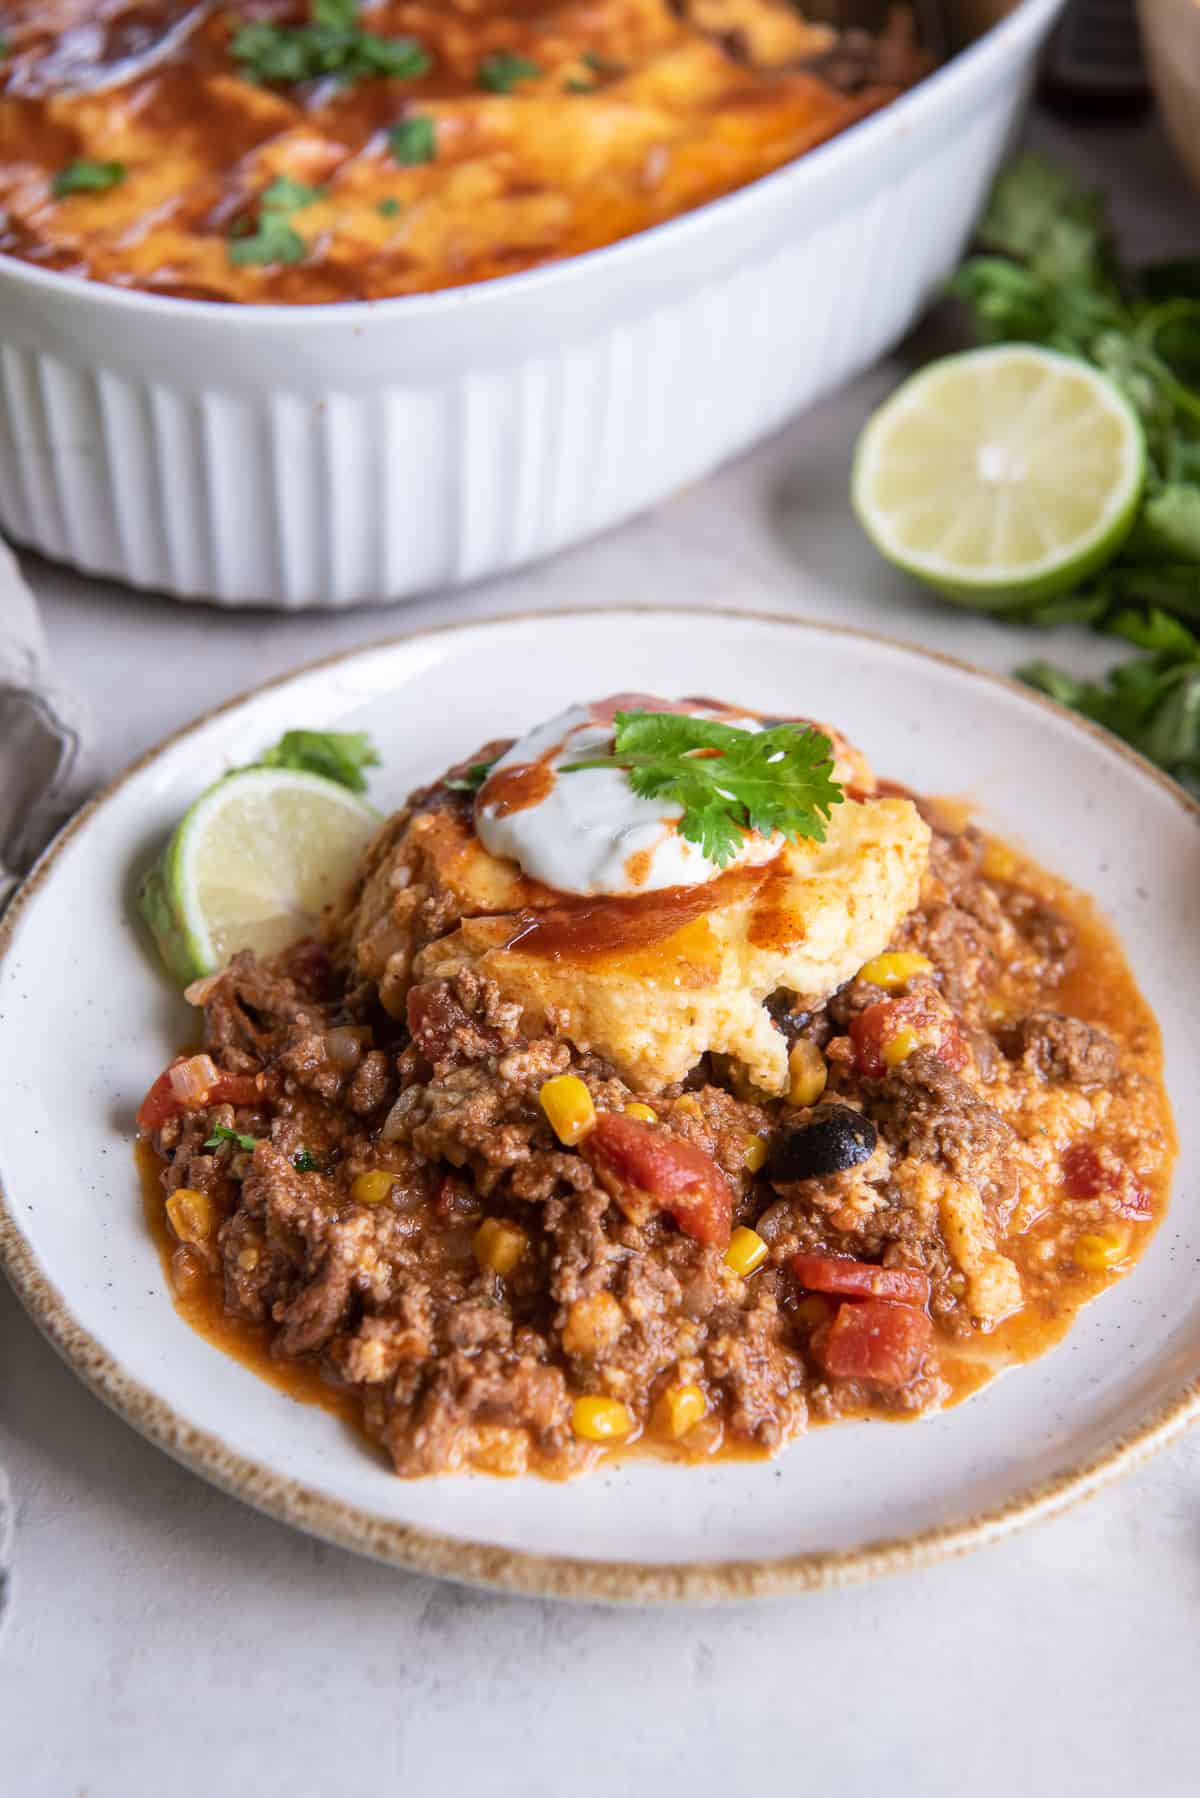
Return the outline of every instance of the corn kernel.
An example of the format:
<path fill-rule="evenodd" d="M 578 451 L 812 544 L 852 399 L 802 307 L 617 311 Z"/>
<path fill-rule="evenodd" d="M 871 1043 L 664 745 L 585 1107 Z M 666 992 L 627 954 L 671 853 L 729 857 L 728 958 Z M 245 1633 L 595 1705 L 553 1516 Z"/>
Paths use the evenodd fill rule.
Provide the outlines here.
<path fill-rule="evenodd" d="M 472 1247 L 475 1258 L 480 1266 L 502 1276 L 510 1274 L 521 1259 L 528 1245 L 528 1238 L 518 1226 L 498 1218 L 486 1218 L 473 1236 Z"/>
<path fill-rule="evenodd" d="M 1097 1272 L 1104 1271 L 1120 1262 L 1128 1252 L 1129 1240 L 1128 1231 L 1114 1225 L 1094 1232 L 1085 1232 L 1076 1239 L 1072 1253 L 1076 1264 L 1086 1271 Z"/>
<path fill-rule="evenodd" d="M 361 1204 L 374 1204 L 381 1203 L 389 1197 L 395 1178 L 394 1174 L 385 1170 L 374 1170 L 358 1175 L 351 1186 L 350 1195 L 353 1202 Z"/>
<path fill-rule="evenodd" d="M 688 1116 L 700 1117 L 702 1113 L 699 1103 L 693 1095 L 685 1093 L 674 1102 L 674 1110 Z"/>
<path fill-rule="evenodd" d="M 258 1265 L 260 1258 L 260 1251 L 254 1247 L 246 1247 L 239 1251 L 237 1257 L 237 1264 L 243 1271 L 253 1271 Z"/>
<path fill-rule="evenodd" d="M 756 1231 L 746 1227 L 740 1227 L 733 1232 L 724 1260 L 725 1264 L 741 1277 L 746 1278 L 760 1266 L 769 1254 L 768 1245 Z"/>
<path fill-rule="evenodd" d="M 677 1439 L 685 1435 L 705 1416 L 708 1407 L 704 1392 L 697 1383 L 669 1385 L 662 1394 L 658 1408 L 658 1420 L 664 1432 L 671 1437 Z"/>
<path fill-rule="evenodd" d="M 1017 860 L 1015 854 L 1007 845 L 995 840 L 989 840 L 985 845 L 980 861 L 980 872 L 987 879 L 1003 881 L 1012 881 L 1017 870 Z"/>
<path fill-rule="evenodd" d="M 859 978 L 889 991 L 897 990 L 918 974 L 932 972 L 932 963 L 926 956 L 913 952 L 893 952 L 879 955 L 866 963 L 859 971 Z"/>
<path fill-rule="evenodd" d="M 766 1163 L 768 1152 L 767 1139 L 761 1135 L 754 1135 L 747 1140 L 743 1160 L 744 1168 L 752 1174 L 759 1172 Z"/>
<path fill-rule="evenodd" d="M 560 1075 L 547 1080 L 539 1090 L 539 1102 L 558 1139 L 566 1146 L 575 1146 L 594 1124 L 596 1114 L 591 1094 L 582 1080 L 574 1075 Z"/>
<path fill-rule="evenodd" d="M 1010 1008 L 1005 1000 L 994 994 L 988 994 L 983 997 L 982 1006 L 983 1014 L 989 1022 L 996 1023 L 1004 1021 L 1008 1015 Z"/>
<path fill-rule="evenodd" d="M 627 1407 L 618 1400 L 597 1396 L 585 1396 L 575 1400 L 572 1405 L 571 1420 L 574 1433 L 583 1440 L 599 1442 L 624 1439 L 633 1430 L 634 1420 Z"/>
<path fill-rule="evenodd" d="M 908 1058 L 920 1045 L 920 1039 L 915 1029 L 907 1025 L 903 1025 L 882 1044 L 880 1052 L 884 1063 L 890 1067 L 896 1067 Z"/>
<path fill-rule="evenodd" d="M 175 1235 L 183 1242 L 202 1244 L 212 1235 L 215 1221 L 214 1207 L 210 1196 L 202 1190 L 179 1186 L 166 1200 L 166 1212 Z"/>
<path fill-rule="evenodd" d="M 658 1121 L 658 1115 L 650 1106 L 642 1102 L 635 1101 L 628 1104 L 624 1107 L 624 1115 L 640 1120 L 653 1123 Z"/>
<path fill-rule="evenodd" d="M 789 1054 L 788 1067 L 789 1071 L 788 1102 L 797 1107 L 811 1106 L 819 1099 L 826 1086 L 828 1074 L 825 1058 L 815 1044 L 801 1038 L 793 1046 Z"/>

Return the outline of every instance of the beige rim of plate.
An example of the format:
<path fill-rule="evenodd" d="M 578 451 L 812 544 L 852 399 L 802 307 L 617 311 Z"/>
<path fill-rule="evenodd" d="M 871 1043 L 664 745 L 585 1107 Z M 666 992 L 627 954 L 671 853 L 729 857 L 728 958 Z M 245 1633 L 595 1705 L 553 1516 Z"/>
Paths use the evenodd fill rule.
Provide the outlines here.
<path fill-rule="evenodd" d="M 1200 1415 L 1200 1372 L 1131 1431 L 1116 1437 L 1102 1453 L 995 1506 L 940 1527 L 837 1551 L 813 1551 L 768 1559 L 660 1564 L 544 1556 L 463 1540 L 364 1511 L 233 1452 L 216 1437 L 189 1425 L 173 1408 L 137 1381 L 81 1326 L 37 1264 L 0 1189 L 0 1260 L 18 1296 L 41 1331 L 91 1390 L 151 1442 L 231 1495 L 303 1531 L 408 1571 L 517 1594 L 588 1601 L 650 1603 L 725 1601 L 831 1589 L 933 1564 L 995 1542 L 1035 1522 L 1053 1518 L 1131 1472 L 1178 1438 Z M 62 849 L 129 780 L 154 763 L 166 750 L 213 719 L 305 673 L 334 666 L 391 645 L 549 616 L 579 616 L 578 608 L 498 615 L 391 636 L 316 660 L 237 695 L 160 741 L 90 800 L 53 841 L 14 898 L 0 926 L 0 963 L 9 950 L 17 922 L 51 872 Z M 1200 805 L 1165 774 L 1107 733 L 1026 687 L 949 655 L 879 633 L 771 612 L 704 607 L 704 614 L 868 640 L 912 653 L 1014 692 L 1071 723 L 1160 785 L 1184 811 L 1200 824 Z M 667 611 L 654 605 L 611 608 L 611 616 Z"/>

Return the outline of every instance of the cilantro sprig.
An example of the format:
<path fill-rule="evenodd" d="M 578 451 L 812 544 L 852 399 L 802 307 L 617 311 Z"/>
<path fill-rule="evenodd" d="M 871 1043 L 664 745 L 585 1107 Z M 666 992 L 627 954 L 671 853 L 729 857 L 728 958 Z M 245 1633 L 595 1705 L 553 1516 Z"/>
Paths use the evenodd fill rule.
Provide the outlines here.
<path fill-rule="evenodd" d="M 495 764 L 495 760 L 484 762 L 477 762 L 469 765 L 464 774 L 447 779 L 444 784 L 449 790 L 473 793 L 478 791 L 483 785 Z"/>
<path fill-rule="evenodd" d="M 249 1134 L 241 1133 L 225 1125 L 216 1125 L 202 1146 L 207 1149 L 216 1149 L 226 1142 L 234 1143 L 247 1152 L 251 1152 L 259 1139 Z"/>
<path fill-rule="evenodd" d="M 380 757 L 368 734 L 359 732 L 326 732 L 299 729 L 288 731 L 258 759 L 260 766 L 294 769 L 320 775 L 360 794 L 366 790 L 367 782 L 364 769 L 380 765 Z"/>
<path fill-rule="evenodd" d="M 593 768 L 616 768 L 627 772 L 633 790 L 642 798 L 665 798 L 683 807 L 678 832 L 721 868 L 740 850 L 745 833 L 778 834 L 793 842 L 805 838 L 823 841 L 833 805 L 843 802 L 842 788 L 833 778 L 832 746 L 828 738 L 807 725 L 786 722 L 757 732 L 696 716 L 636 711 L 615 714 L 613 751 L 564 765 L 563 773 Z"/>
<path fill-rule="evenodd" d="M 283 26 L 261 21 L 246 23 L 237 30 L 229 47 L 245 79 L 255 82 L 294 84 L 327 76 L 346 84 L 376 76 L 415 80 L 427 72 L 432 60 L 422 45 L 411 37 L 387 38 L 359 29 L 357 0 L 312 0 L 309 25 Z"/>
<path fill-rule="evenodd" d="M 428 114 L 413 114 L 399 121 L 388 130 L 389 149 L 395 162 L 404 166 L 424 164 L 436 159 L 436 139 L 434 119 Z"/>
<path fill-rule="evenodd" d="M 307 242 L 291 223 L 292 214 L 315 203 L 324 197 L 324 189 L 307 186 L 287 176 L 280 176 L 263 191 L 260 198 L 257 228 L 251 232 L 231 238 L 228 245 L 229 260 L 235 265 L 280 263 L 285 264 L 301 261 L 307 252 Z"/>
<path fill-rule="evenodd" d="M 1177 618 L 1153 607 L 1145 614 L 1132 610 L 1119 611 L 1106 625 L 1106 631 L 1145 652 L 1111 668 L 1100 683 L 1080 680 L 1044 661 L 1031 662 L 1017 672 L 1029 684 L 1115 733 L 1194 791 L 1200 791 L 1200 637 Z"/>
<path fill-rule="evenodd" d="M 485 90 L 499 94 L 510 94 L 519 82 L 538 77 L 542 72 L 541 66 L 523 55 L 506 50 L 499 50 L 483 58 L 477 68 L 477 83 Z"/>
<path fill-rule="evenodd" d="M 64 197 L 78 193 L 107 191 L 123 182 L 127 173 L 125 165 L 118 161 L 101 161 L 85 158 L 76 158 L 67 164 L 55 175 L 52 185 L 55 197 Z"/>

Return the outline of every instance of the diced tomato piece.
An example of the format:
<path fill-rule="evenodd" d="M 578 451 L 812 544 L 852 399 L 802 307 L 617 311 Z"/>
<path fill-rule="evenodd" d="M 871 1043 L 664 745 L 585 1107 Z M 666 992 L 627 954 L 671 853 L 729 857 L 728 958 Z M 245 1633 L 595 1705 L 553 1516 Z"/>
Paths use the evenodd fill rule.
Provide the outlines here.
<path fill-rule="evenodd" d="M 934 1339 L 931 1320 L 925 1312 L 910 1305 L 890 1303 L 878 1298 L 841 1304 L 832 1323 L 813 1340 L 814 1354 L 825 1372 L 831 1377 L 864 1380 L 886 1387 L 899 1388 L 909 1383 L 918 1373 Z"/>
<path fill-rule="evenodd" d="M 136 1113 L 136 1121 L 140 1129 L 150 1132 L 156 1131 L 172 1118 L 181 1115 L 186 1109 L 201 1109 L 218 1104 L 247 1105 L 256 1103 L 261 1095 L 255 1075 L 221 1073 L 194 1106 L 186 1106 L 177 1095 L 171 1081 L 171 1070 L 192 1058 L 182 1055 L 174 1058 L 152 1084 Z"/>
<path fill-rule="evenodd" d="M 629 1188 L 672 1216 L 680 1231 L 701 1242 L 724 1248 L 730 1241 L 733 1197 L 723 1174 L 711 1158 L 693 1145 L 658 1126 L 614 1112 L 601 1113 L 579 1148 L 620 1205 Z"/>
<path fill-rule="evenodd" d="M 798 1280 L 809 1291 L 851 1298 L 878 1298 L 922 1307 L 928 1302 L 930 1291 L 928 1275 L 918 1270 L 882 1267 L 847 1257 L 800 1253 L 794 1256 L 791 1265 Z"/>
<path fill-rule="evenodd" d="M 969 1064 L 969 1049 L 955 1016 L 925 993 L 917 992 L 898 999 L 878 1001 L 857 1014 L 850 1020 L 849 1033 L 855 1052 L 855 1065 L 858 1072 L 869 1078 L 881 1078 L 888 1072 L 883 1049 L 903 1028 L 912 1029 L 921 1046 L 928 1048 L 953 1071 L 960 1072 Z"/>
<path fill-rule="evenodd" d="M 1104 1172 L 1099 1156 L 1090 1144 L 1083 1142 L 1074 1142 L 1066 1151 L 1062 1160 L 1063 1183 L 1070 1198 L 1084 1199 L 1099 1196 L 1105 1185 Z"/>
<path fill-rule="evenodd" d="M 183 1108 L 175 1094 L 170 1079 L 171 1069 L 184 1061 L 188 1057 L 178 1055 L 151 1085 L 136 1113 L 136 1121 L 141 1130 L 156 1131 L 172 1117 L 179 1115 Z"/>
<path fill-rule="evenodd" d="M 1069 1198 L 1076 1199 L 1108 1198 L 1119 1215 L 1130 1218 L 1144 1218 L 1152 1214 L 1151 1196 L 1132 1170 L 1120 1162 L 1106 1163 L 1091 1143 L 1077 1141 L 1069 1146 L 1062 1158 L 1063 1187 Z"/>
<path fill-rule="evenodd" d="M 259 1101 L 261 1094 L 258 1076 L 250 1074 L 232 1074 L 222 1073 L 217 1081 L 209 1090 L 206 1105 L 229 1104 L 236 1106 L 252 1105 Z"/>
<path fill-rule="evenodd" d="M 430 986 L 414 986 L 409 992 L 406 1003 L 407 1022 L 416 1047 L 429 1062 L 438 1063 L 454 1053 L 461 1060 L 476 1059 L 498 1049 L 501 1040 L 495 1031 L 473 1018 L 443 983 Z"/>

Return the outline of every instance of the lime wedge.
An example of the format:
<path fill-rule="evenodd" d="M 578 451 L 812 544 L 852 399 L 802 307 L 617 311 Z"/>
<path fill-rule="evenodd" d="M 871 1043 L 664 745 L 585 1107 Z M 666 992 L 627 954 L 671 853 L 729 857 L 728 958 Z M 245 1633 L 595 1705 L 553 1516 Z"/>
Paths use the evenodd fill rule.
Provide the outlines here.
<path fill-rule="evenodd" d="M 1145 479 L 1146 449 L 1139 419 L 1114 382 L 1082 361 L 1030 345 L 1012 343 L 941 359 L 907 380 L 869 420 L 855 449 L 851 501 L 864 528 L 884 558 L 951 599 L 985 608 L 1017 608 L 1068 592 L 1111 559 L 1134 523 Z"/>
<path fill-rule="evenodd" d="M 142 913 L 171 974 L 182 984 L 222 967 L 237 950 L 247 948 L 268 957 L 315 929 L 322 907 L 340 893 L 380 820 L 374 809 L 336 782 L 297 770 L 253 767 L 228 775 L 203 794 L 184 816 L 155 868 L 144 879 L 139 898 Z"/>

